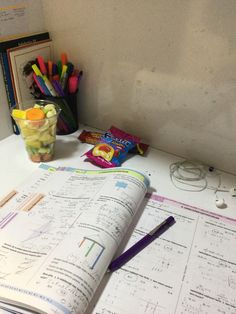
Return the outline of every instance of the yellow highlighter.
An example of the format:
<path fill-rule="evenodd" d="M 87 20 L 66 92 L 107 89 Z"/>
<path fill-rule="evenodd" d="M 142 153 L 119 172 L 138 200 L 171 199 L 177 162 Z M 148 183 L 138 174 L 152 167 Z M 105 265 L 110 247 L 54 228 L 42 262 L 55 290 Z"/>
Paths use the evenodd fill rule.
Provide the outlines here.
<path fill-rule="evenodd" d="M 43 79 L 43 76 L 40 70 L 36 64 L 34 64 L 33 63 L 32 68 L 34 72 L 37 76 L 41 76 Z"/>
<path fill-rule="evenodd" d="M 62 66 L 61 79 L 64 77 L 67 72 L 67 70 L 68 66 L 66 65 L 64 65 Z"/>
<path fill-rule="evenodd" d="M 62 70 L 61 76 L 60 79 L 60 83 L 62 87 L 63 91 L 66 87 L 68 77 L 68 75 L 67 71 L 68 67 L 67 65 L 63 65 Z"/>

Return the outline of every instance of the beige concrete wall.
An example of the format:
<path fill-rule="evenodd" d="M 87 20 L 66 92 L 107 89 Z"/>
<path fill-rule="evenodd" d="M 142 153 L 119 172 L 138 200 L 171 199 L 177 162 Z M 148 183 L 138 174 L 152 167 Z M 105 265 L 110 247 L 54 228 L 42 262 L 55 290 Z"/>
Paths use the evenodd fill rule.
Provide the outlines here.
<path fill-rule="evenodd" d="M 127 131 L 140 136 L 154 147 L 186 157 L 201 160 L 232 172 L 236 173 L 236 39 L 235 35 L 236 25 L 236 0 L 85 0 L 43 0 L 46 28 L 50 31 L 54 44 L 55 58 L 59 57 L 61 52 L 66 51 L 72 62 L 81 66 L 85 73 L 79 93 L 79 121 L 99 128 L 106 129 L 113 124 Z"/>

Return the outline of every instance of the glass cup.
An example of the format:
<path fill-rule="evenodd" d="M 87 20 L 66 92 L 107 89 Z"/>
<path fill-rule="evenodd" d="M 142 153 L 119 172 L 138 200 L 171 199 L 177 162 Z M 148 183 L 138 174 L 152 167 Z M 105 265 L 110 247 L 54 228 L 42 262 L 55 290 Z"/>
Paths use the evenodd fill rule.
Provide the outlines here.
<path fill-rule="evenodd" d="M 25 103 L 18 106 L 21 108 L 33 108 L 37 103 L 41 108 L 47 105 L 51 104 L 55 105 L 56 113 L 50 117 L 45 117 L 44 119 L 36 120 L 30 120 L 19 118 L 12 116 L 16 123 L 19 129 L 25 144 L 26 150 L 31 161 L 36 162 L 47 162 L 52 160 L 54 155 L 54 151 L 56 138 L 56 129 L 58 118 L 59 112 L 60 114 L 60 109 L 57 104 L 51 101 L 43 100 L 35 100 L 30 103 Z"/>

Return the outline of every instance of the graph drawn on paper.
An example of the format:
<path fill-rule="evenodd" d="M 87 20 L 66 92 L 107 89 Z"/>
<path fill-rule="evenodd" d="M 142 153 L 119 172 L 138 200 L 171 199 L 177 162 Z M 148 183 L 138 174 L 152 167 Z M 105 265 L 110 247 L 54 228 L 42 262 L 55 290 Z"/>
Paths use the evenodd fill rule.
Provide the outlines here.
<path fill-rule="evenodd" d="M 51 221 L 50 221 L 46 222 L 46 223 L 42 225 L 37 228 L 33 229 L 32 230 L 31 234 L 25 239 L 21 242 L 26 242 L 31 240 L 35 240 L 35 239 L 40 237 L 45 234 L 49 234 L 50 229 L 51 225 Z"/>
<path fill-rule="evenodd" d="M 94 269 L 95 265 L 97 264 L 103 253 L 105 249 L 105 247 L 96 241 L 85 236 L 79 245 L 79 248 L 83 250 L 85 256 L 87 261 L 89 264 L 90 269 Z"/>

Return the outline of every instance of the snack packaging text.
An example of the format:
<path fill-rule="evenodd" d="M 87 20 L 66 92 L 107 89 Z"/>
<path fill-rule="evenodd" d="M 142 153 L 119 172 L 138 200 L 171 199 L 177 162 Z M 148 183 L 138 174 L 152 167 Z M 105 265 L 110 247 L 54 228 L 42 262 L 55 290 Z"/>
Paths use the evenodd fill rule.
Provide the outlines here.
<path fill-rule="evenodd" d="M 88 160 L 94 163 L 103 168 L 107 168 L 116 167 L 120 166 L 125 159 L 129 151 L 136 146 L 136 144 L 140 142 L 140 138 L 127 133 L 113 126 L 106 132 L 106 133 L 102 135 L 98 143 L 90 150 L 84 154 L 87 156 Z"/>

